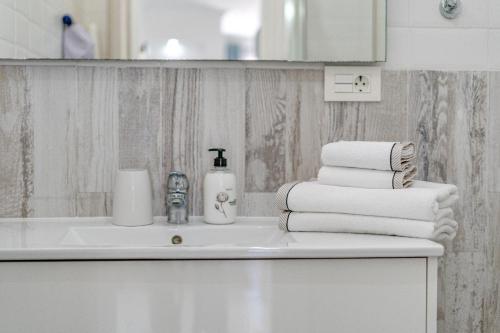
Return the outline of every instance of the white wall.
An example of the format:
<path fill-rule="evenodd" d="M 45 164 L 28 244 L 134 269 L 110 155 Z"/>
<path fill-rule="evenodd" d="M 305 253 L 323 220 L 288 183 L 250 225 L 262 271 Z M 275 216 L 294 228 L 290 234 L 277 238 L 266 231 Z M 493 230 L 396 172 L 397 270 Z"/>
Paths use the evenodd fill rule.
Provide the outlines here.
<path fill-rule="evenodd" d="M 68 1 L 64 0 L 0 0 L 0 58 L 61 58 L 62 48 L 61 38 L 62 30 L 62 15 L 66 13 L 68 9 Z"/>
<path fill-rule="evenodd" d="M 384 68 L 395 69 L 427 69 L 460 70 L 500 70 L 500 0 L 463 0 L 463 10 L 461 15 L 454 20 L 447 20 L 440 15 L 438 7 L 439 0 L 388 0 L 388 41 L 387 62 Z"/>

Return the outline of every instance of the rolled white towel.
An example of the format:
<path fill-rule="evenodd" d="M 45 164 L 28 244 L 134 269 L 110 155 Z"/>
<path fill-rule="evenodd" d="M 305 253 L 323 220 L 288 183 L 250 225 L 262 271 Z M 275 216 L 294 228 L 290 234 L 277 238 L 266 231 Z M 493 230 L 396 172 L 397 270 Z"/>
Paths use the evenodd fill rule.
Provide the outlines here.
<path fill-rule="evenodd" d="M 438 241 L 450 240 L 455 237 L 458 224 L 452 217 L 445 217 L 437 222 L 433 222 L 405 219 L 359 215 L 332 213 L 312 213 L 290 212 L 283 212 L 280 216 L 280 229 L 292 232 L 318 232 L 341 233 L 352 233 L 371 234 L 423 238 Z"/>
<path fill-rule="evenodd" d="M 457 186 L 445 184 L 431 184 L 416 180 L 411 188 L 398 190 L 386 189 L 370 189 L 324 185 L 320 184 L 316 181 L 308 182 L 288 183 L 279 188 L 276 196 L 278 208 L 283 211 L 326 213 L 338 213 L 411 219 L 435 222 L 444 214 L 448 214 L 450 208 L 458 199 Z"/>
<path fill-rule="evenodd" d="M 415 147 L 413 143 L 407 142 L 403 143 L 395 142 L 380 142 L 358 141 L 338 141 L 326 145 L 322 147 L 321 158 L 322 164 L 326 166 L 334 166 L 371 169 L 390 171 L 404 171 L 415 157 Z"/>
<path fill-rule="evenodd" d="M 318 173 L 318 182 L 321 184 L 328 185 L 379 189 L 399 189 L 406 188 L 411 186 L 417 170 L 415 166 L 410 165 L 403 171 L 387 171 L 368 169 L 341 167 L 325 166 L 321 167 Z"/>

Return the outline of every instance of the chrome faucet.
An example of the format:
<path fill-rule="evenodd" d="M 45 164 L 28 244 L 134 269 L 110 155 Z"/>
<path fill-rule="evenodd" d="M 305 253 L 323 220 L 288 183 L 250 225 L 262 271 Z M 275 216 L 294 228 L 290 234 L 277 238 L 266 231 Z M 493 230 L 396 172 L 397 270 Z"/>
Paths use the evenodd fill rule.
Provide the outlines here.
<path fill-rule="evenodd" d="M 166 205 L 167 209 L 168 223 L 177 224 L 184 224 L 188 223 L 188 196 L 189 184 L 186 174 L 175 171 L 169 173 L 167 184 L 167 188 Z"/>

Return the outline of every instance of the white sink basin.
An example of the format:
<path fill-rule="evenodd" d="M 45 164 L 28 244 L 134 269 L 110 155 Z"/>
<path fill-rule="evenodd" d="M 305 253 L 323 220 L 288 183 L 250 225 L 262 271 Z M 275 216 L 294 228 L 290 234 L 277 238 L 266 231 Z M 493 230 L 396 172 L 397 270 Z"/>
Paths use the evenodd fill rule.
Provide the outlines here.
<path fill-rule="evenodd" d="M 0 260 L 126 260 L 130 259 L 145 260 L 167 260 L 176 259 L 185 260 L 212 259 L 272 259 L 285 258 L 289 259 L 322 258 L 415 257 L 438 256 L 443 254 L 443 246 L 427 240 L 385 236 L 324 233 L 285 233 L 278 229 L 278 218 L 260 217 L 239 217 L 234 225 L 216 226 L 204 224 L 200 217 L 194 217 L 188 225 L 177 226 L 167 224 L 164 217 L 155 217 L 155 224 L 143 227 L 121 227 L 112 225 L 112 219 L 108 217 L 74 218 L 57 218 L 0 219 Z M 174 245 L 172 241 L 175 235 L 182 237 L 182 244 Z"/>
<path fill-rule="evenodd" d="M 236 224 L 223 226 L 201 225 L 184 225 L 180 226 L 158 225 L 139 227 L 103 226 L 87 227 L 71 227 L 63 238 L 60 244 L 66 246 L 120 247 L 154 247 L 177 246 L 216 246 L 227 245 L 268 246 L 274 243 L 279 243 L 286 235 L 274 225 L 257 227 L 245 225 L 241 226 Z"/>

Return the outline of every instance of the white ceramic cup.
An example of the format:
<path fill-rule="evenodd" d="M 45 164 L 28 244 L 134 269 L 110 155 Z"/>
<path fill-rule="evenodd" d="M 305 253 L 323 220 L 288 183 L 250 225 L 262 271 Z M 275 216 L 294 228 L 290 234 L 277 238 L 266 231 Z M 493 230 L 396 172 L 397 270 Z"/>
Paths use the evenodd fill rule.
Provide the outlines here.
<path fill-rule="evenodd" d="M 139 226 L 153 224 L 152 201 L 152 190 L 148 171 L 143 169 L 122 169 L 117 172 L 113 201 L 113 224 L 123 226 Z"/>

